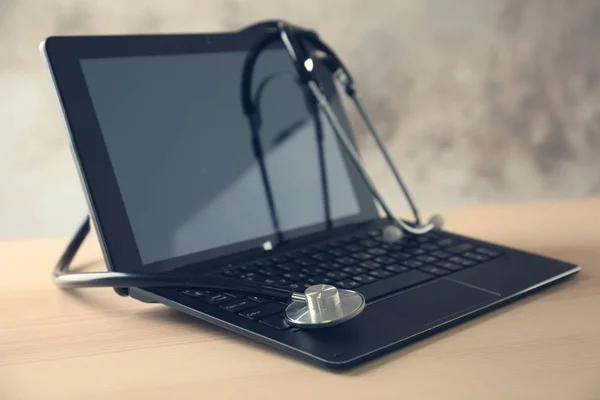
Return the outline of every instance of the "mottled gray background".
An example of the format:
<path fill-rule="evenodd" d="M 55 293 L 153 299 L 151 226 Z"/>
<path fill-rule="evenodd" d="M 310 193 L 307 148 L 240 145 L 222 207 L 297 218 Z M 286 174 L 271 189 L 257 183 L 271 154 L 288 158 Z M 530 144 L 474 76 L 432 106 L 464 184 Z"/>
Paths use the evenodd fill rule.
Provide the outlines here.
<path fill-rule="evenodd" d="M 600 47 L 600 3 L 596 0 L 453 0 L 391 0 L 385 1 L 331 0 L 282 1 L 216 0 L 89 1 L 81 0 L 0 0 L 0 239 L 39 235 L 69 234 L 86 210 L 67 144 L 59 109 L 38 52 L 38 43 L 47 35 L 58 34 L 212 31 L 237 28 L 260 19 L 280 17 L 318 30 L 346 61 L 354 73 L 364 97 L 414 193 L 424 209 L 442 209 L 482 202 L 515 202 L 566 198 L 600 192 Z M 374 177 L 389 197 L 398 194 L 361 127 L 357 125 L 365 158 Z M 397 202 L 396 211 L 405 211 L 403 203 Z"/>

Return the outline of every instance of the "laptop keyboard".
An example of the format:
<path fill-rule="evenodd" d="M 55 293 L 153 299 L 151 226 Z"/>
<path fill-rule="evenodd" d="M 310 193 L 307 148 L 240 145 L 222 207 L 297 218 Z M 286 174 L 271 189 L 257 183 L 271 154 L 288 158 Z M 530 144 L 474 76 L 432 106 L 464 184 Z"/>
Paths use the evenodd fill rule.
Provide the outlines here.
<path fill-rule="evenodd" d="M 238 266 L 225 268 L 219 273 L 223 276 L 272 284 L 302 292 L 311 285 L 326 283 L 341 288 L 355 290 L 363 294 L 367 301 L 472 267 L 495 258 L 500 257 L 502 253 L 493 249 L 453 237 L 442 232 L 433 232 L 423 235 L 406 235 L 400 242 L 392 244 L 386 243 L 380 239 L 380 231 L 374 230 L 337 239 L 303 249 Z M 282 317 L 286 304 L 254 296 L 198 290 L 182 290 L 185 294 L 280 330 L 289 328 Z"/>

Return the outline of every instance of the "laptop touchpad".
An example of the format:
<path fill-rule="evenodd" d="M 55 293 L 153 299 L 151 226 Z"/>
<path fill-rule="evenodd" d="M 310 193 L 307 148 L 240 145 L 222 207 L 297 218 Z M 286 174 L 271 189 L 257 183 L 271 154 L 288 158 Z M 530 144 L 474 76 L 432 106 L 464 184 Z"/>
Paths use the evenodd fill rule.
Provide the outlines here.
<path fill-rule="evenodd" d="M 423 332 L 428 329 L 498 300 L 500 296 L 488 291 L 482 290 L 443 278 L 414 289 L 368 304 L 365 310 L 354 319 L 331 328 L 299 331 L 289 335 L 290 343 L 304 350 L 315 353 L 321 357 L 337 361 L 349 360 L 358 355 L 375 351 Z"/>
<path fill-rule="evenodd" d="M 394 315 L 405 320 L 413 322 L 422 327 L 432 325 L 474 309 L 487 303 L 491 303 L 501 296 L 450 280 L 441 279 L 413 290 L 395 296 L 370 306 L 375 313 L 383 312 L 389 315 Z"/>

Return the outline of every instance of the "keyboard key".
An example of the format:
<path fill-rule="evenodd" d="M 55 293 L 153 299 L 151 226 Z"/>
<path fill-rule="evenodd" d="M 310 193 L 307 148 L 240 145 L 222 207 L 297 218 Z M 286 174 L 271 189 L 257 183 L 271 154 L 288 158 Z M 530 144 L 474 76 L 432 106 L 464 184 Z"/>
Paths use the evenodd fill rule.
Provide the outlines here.
<path fill-rule="evenodd" d="M 434 244 L 428 243 L 424 243 L 420 245 L 420 248 L 426 251 L 433 251 L 438 249 L 440 247 Z"/>
<path fill-rule="evenodd" d="M 439 240 L 445 237 L 444 236 L 441 231 L 439 231 L 430 231 L 426 236 L 430 238 L 430 240 Z"/>
<path fill-rule="evenodd" d="M 364 249 L 363 248 L 363 247 L 357 244 L 352 244 L 344 246 L 344 248 L 352 252 L 358 252 Z"/>
<path fill-rule="evenodd" d="M 410 268 L 418 268 L 424 265 L 422 262 L 415 260 L 409 260 L 401 262 L 401 264 Z"/>
<path fill-rule="evenodd" d="M 217 305 L 225 303 L 231 301 L 232 299 L 225 295 L 216 293 L 217 294 L 211 294 L 205 297 L 206 302 L 209 304 L 213 305 Z"/>
<path fill-rule="evenodd" d="M 393 258 L 388 256 L 383 256 L 379 257 L 375 257 L 373 261 L 384 265 L 396 263 L 396 259 Z"/>
<path fill-rule="evenodd" d="M 207 291 L 199 290 L 183 290 L 182 293 L 188 296 L 197 298 L 201 299 L 205 298 L 208 294 L 208 292 Z"/>
<path fill-rule="evenodd" d="M 352 254 L 353 257 L 359 260 L 367 260 L 373 258 L 373 255 L 370 254 L 365 252 L 360 252 L 358 253 Z"/>
<path fill-rule="evenodd" d="M 315 252 L 323 252 L 329 249 L 330 245 L 328 243 L 324 243 L 322 244 L 316 245 L 312 247 L 312 250 Z"/>
<path fill-rule="evenodd" d="M 273 277 L 281 275 L 282 271 L 275 268 L 267 267 L 266 268 L 262 268 L 258 270 L 258 274 L 259 273 L 268 277 Z"/>
<path fill-rule="evenodd" d="M 453 255 L 449 253 L 441 250 L 437 250 L 437 251 L 430 252 L 432 256 L 442 259 L 448 258 L 452 256 Z"/>
<path fill-rule="evenodd" d="M 221 305 L 221 308 L 224 308 L 225 310 L 237 313 L 247 310 L 258 305 L 257 303 L 248 299 L 241 299 L 243 300 L 238 300 L 225 304 Z"/>
<path fill-rule="evenodd" d="M 426 266 L 420 268 L 420 270 L 426 272 L 437 275 L 438 276 L 442 276 L 448 274 L 449 272 L 445 269 L 430 265 L 426 265 Z"/>
<path fill-rule="evenodd" d="M 267 278 L 263 275 L 261 275 L 253 272 L 249 272 L 239 277 L 242 279 L 252 281 L 263 281 Z"/>
<path fill-rule="evenodd" d="M 249 264 L 238 267 L 240 268 L 238 269 L 245 272 L 250 272 L 254 271 L 258 269 L 258 266 L 254 264 Z"/>
<path fill-rule="evenodd" d="M 379 245 L 379 243 L 373 240 L 369 239 L 365 240 L 363 240 L 359 242 L 360 244 L 361 245 L 367 248 L 375 247 Z"/>
<path fill-rule="evenodd" d="M 475 247 L 473 244 L 469 243 L 463 243 L 448 247 L 444 250 L 455 254 L 460 254 L 474 249 Z"/>
<path fill-rule="evenodd" d="M 285 305 L 278 303 L 268 303 L 257 308 L 251 309 L 240 313 L 240 315 L 253 320 L 257 320 L 276 314 L 278 314 L 284 311 L 286 307 Z"/>
<path fill-rule="evenodd" d="M 238 278 L 242 273 L 243 272 L 237 269 L 227 269 L 229 270 L 224 270 L 221 274 L 227 277 Z"/>
<path fill-rule="evenodd" d="M 367 232 L 367 235 L 373 237 L 377 237 L 381 236 L 381 231 L 379 230 L 374 229 Z"/>
<path fill-rule="evenodd" d="M 326 276 L 334 280 L 342 280 L 348 277 L 349 276 L 345 273 L 340 271 L 331 271 L 327 273 Z"/>
<path fill-rule="evenodd" d="M 405 260 L 411 259 L 412 257 L 410 254 L 401 252 L 396 252 L 390 255 L 395 258 L 395 259 L 400 261 Z"/>
<path fill-rule="evenodd" d="M 381 279 L 390 277 L 393 274 L 383 269 L 377 269 L 379 270 L 374 270 L 369 272 L 369 274 L 376 277 Z"/>
<path fill-rule="evenodd" d="M 419 242 L 410 237 L 406 237 L 408 238 L 404 238 L 401 242 L 402 246 L 407 249 L 412 249 L 416 248 L 420 246 Z"/>
<path fill-rule="evenodd" d="M 350 279 L 346 279 L 346 280 L 339 281 L 334 284 L 337 287 L 344 289 L 352 289 L 356 288 L 360 286 L 360 283 L 359 283 L 354 280 Z"/>
<path fill-rule="evenodd" d="M 450 261 L 443 260 L 435 263 L 436 266 L 452 271 L 458 271 L 464 268 L 462 265 L 450 262 Z"/>
<path fill-rule="evenodd" d="M 371 239 L 371 236 L 367 233 L 369 232 L 363 232 L 353 235 L 356 239 L 357 240 L 359 241 L 363 239 Z"/>
<path fill-rule="evenodd" d="M 253 301 L 260 304 L 263 304 L 271 302 L 272 300 L 256 296 L 249 296 L 248 298 Z"/>
<path fill-rule="evenodd" d="M 427 281 L 435 278 L 436 276 L 416 270 L 410 270 L 410 271 L 393 276 L 389 278 L 365 285 L 357 289 L 361 293 L 362 293 L 366 300 L 369 301 L 375 298 L 407 288 Z"/>
<path fill-rule="evenodd" d="M 491 258 L 487 256 L 477 252 L 467 252 L 461 255 L 464 257 L 466 257 L 477 261 L 484 262 L 489 260 Z"/>
<path fill-rule="evenodd" d="M 283 273 L 283 277 L 289 281 L 298 281 L 303 279 L 307 276 L 301 273 L 293 272 L 289 272 L 284 274 Z"/>
<path fill-rule="evenodd" d="M 430 234 L 426 234 L 424 235 L 419 235 L 415 236 L 415 240 L 420 243 L 423 244 L 429 242 L 432 238 Z M 432 244 L 430 245 L 432 246 L 436 246 L 437 249 L 437 246 Z"/>
<path fill-rule="evenodd" d="M 377 248 L 370 248 L 366 251 L 369 253 L 373 255 L 378 256 L 386 255 L 387 253 L 387 251 L 386 250 L 379 247 L 375 247 Z"/>
<path fill-rule="evenodd" d="M 497 257 L 501 255 L 501 253 L 497 251 L 493 250 L 483 247 L 479 247 L 474 250 L 477 252 L 483 254 L 489 257 Z"/>
<path fill-rule="evenodd" d="M 287 287 L 294 291 L 302 291 L 302 289 L 303 285 L 299 282 L 288 283 Z"/>
<path fill-rule="evenodd" d="M 334 258 L 334 256 L 328 253 L 317 253 L 319 254 L 315 254 L 311 257 L 319 261 L 325 261 Z"/>
<path fill-rule="evenodd" d="M 246 294 L 238 293 L 232 293 L 228 292 L 223 294 L 227 295 L 229 297 L 236 299 L 246 298 Z"/>
<path fill-rule="evenodd" d="M 338 242 L 342 244 L 347 244 L 352 243 L 355 239 L 351 236 L 345 236 L 347 237 L 340 238 L 339 237 Z"/>
<path fill-rule="evenodd" d="M 364 274 L 363 275 L 355 276 L 353 279 L 358 282 L 364 284 L 374 282 L 378 279 L 370 275 Z"/>
<path fill-rule="evenodd" d="M 432 263 L 438 260 L 437 259 L 437 258 L 430 255 L 423 255 L 416 257 L 416 260 L 420 261 L 424 263 Z"/>
<path fill-rule="evenodd" d="M 301 282 L 296 282 L 299 283 L 300 287 L 301 290 L 304 291 L 309 287 L 313 285 L 314 284 L 309 283 L 305 281 Z"/>
<path fill-rule="evenodd" d="M 414 247 L 416 248 L 410 248 L 406 249 L 406 253 L 407 253 L 414 256 L 424 255 L 428 253 L 423 249 L 419 247 Z"/>
<path fill-rule="evenodd" d="M 333 249 L 329 251 L 330 254 L 336 257 L 345 256 L 349 254 L 350 253 L 346 250 L 339 248 L 335 249 Z"/>
<path fill-rule="evenodd" d="M 271 259 L 273 262 L 278 264 L 290 261 L 291 257 L 289 255 L 285 254 L 280 254 L 282 255 L 279 255 L 271 257 Z"/>
<path fill-rule="evenodd" d="M 300 270 L 304 273 L 308 275 L 316 275 L 320 274 L 324 272 L 323 269 L 316 267 L 307 267 Z"/>
<path fill-rule="evenodd" d="M 395 246 L 391 244 L 391 243 L 380 241 L 381 242 L 378 247 L 389 251 L 390 250 Z"/>
<path fill-rule="evenodd" d="M 334 281 L 331 278 L 323 276 L 320 276 L 316 277 L 311 277 L 306 280 L 313 285 L 318 284 L 330 284 Z"/>
<path fill-rule="evenodd" d="M 444 238 L 442 239 L 437 241 L 436 244 L 439 246 L 444 247 L 453 245 L 457 243 L 456 240 L 455 240 L 451 238 Z"/>
<path fill-rule="evenodd" d="M 460 264 L 464 266 L 472 266 L 477 264 L 477 262 L 462 257 L 456 256 L 454 256 L 448 259 L 448 260 L 455 263 Z"/>
<path fill-rule="evenodd" d="M 309 266 L 317 264 L 317 260 L 316 260 L 312 258 L 302 258 L 298 260 L 296 260 L 296 262 L 297 264 L 303 266 Z"/>
<path fill-rule="evenodd" d="M 291 326 L 286 322 L 284 317 L 280 315 L 272 315 L 274 316 L 267 317 L 260 320 L 260 323 L 267 325 L 278 330 L 285 330 L 290 328 Z"/>
<path fill-rule="evenodd" d="M 287 262 L 288 263 L 278 264 L 277 263 L 276 267 L 282 270 L 287 272 L 291 272 L 299 270 L 301 267 L 295 263 Z"/>
<path fill-rule="evenodd" d="M 286 279 L 281 277 L 276 277 L 278 278 L 270 278 L 265 281 L 267 283 L 277 285 L 285 285 L 288 283 L 289 283 Z"/>
<path fill-rule="evenodd" d="M 393 264 L 386 267 L 385 266 L 385 270 L 389 271 L 393 273 L 400 273 L 405 272 L 409 270 L 410 269 L 406 267 L 401 265 L 395 264 Z"/>
<path fill-rule="evenodd" d="M 358 275 L 366 271 L 365 270 L 365 269 L 355 266 L 349 266 L 351 267 L 346 267 L 342 269 L 342 271 L 351 275 Z"/>
<path fill-rule="evenodd" d="M 310 254 L 310 251 L 307 249 L 302 249 L 289 253 L 288 255 L 290 259 L 293 259 L 305 257 L 306 255 Z"/>
<path fill-rule="evenodd" d="M 318 264 L 318 267 L 328 270 L 334 270 L 339 269 L 343 267 L 343 265 L 335 262 L 329 261 L 325 262 L 323 262 Z M 352 260 L 352 263 L 354 263 L 354 260 L 350 259 Z"/>
<path fill-rule="evenodd" d="M 369 269 L 371 270 L 379 268 L 383 265 L 374 261 L 368 260 L 370 261 L 364 261 L 359 263 L 358 265 L 363 268 Z"/>
<path fill-rule="evenodd" d="M 356 263 L 357 261 L 354 259 L 350 257 L 339 257 L 335 259 L 335 263 L 336 262 L 343 265 L 352 265 Z"/>
<path fill-rule="evenodd" d="M 273 266 L 275 262 L 273 260 L 269 259 L 267 260 L 262 260 L 254 263 L 254 265 L 258 266 L 259 267 L 269 267 Z"/>

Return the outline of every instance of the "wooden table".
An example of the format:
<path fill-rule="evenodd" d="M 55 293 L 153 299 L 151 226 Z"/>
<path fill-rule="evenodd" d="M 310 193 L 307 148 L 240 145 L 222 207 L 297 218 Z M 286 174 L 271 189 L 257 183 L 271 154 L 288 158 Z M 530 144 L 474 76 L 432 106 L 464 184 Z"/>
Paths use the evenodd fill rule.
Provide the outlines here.
<path fill-rule="evenodd" d="M 146 399 L 291 398 L 322 398 L 466 399 L 600 399 L 600 198 L 553 204 L 478 207 L 452 212 L 447 217 L 448 229 L 573 262 L 582 266 L 582 272 L 574 279 L 346 373 L 333 373 L 313 367 L 248 340 L 159 305 L 146 305 L 127 298 L 120 298 L 110 289 L 88 289 L 69 293 L 55 289 L 50 280 L 51 269 L 67 239 L 26 240 L 0 243 L 0 399 L 87 399 L 142 398 Z M 77 263 L 89 269 L 103 269 L 97 243 L 90 239 Z"/>

